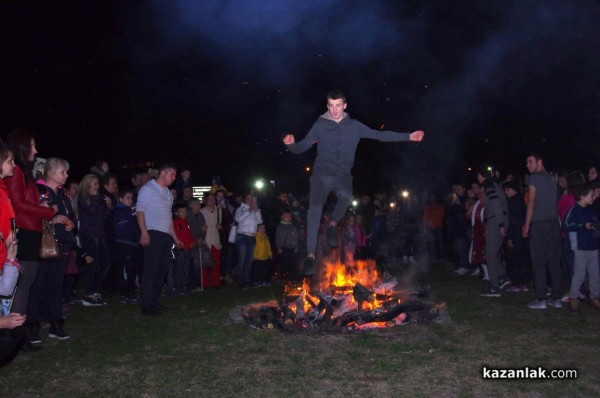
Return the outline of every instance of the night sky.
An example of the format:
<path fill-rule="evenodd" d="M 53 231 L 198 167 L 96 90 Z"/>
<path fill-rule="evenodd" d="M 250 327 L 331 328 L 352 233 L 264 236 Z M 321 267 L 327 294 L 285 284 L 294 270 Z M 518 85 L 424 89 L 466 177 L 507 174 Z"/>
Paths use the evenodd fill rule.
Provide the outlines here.
<path fill-rule="evenodd" d="M 427 133 L 421 144 L 363 142 L 359 148 L 354 172 L 357 191 L 379 188 L 445 184 L 463 176 L 467 167 L 488 161 L 504 171 L 524 172 L 524 156 L 531 150 L 543 151 L 550 168 L 583 168 L 600 160 L 600 7 L 596 1 L 292 1 L 158 0 L 154 1 L 68 2 L 2 2 L 0 9 L 0 37 L 2 52 L 0 87 L 0 124 L 3 138 L 15 127 L 29 127 L 37 133 L 40 156 L 60 156 L 71 162 L 74 175 L 81 177 L 96 159 L 107 159 L 113 167 L 149 161 L 172 161 L 192 167 L 196 183 L 210 183 L 211 176 L 220 175 L 225 184 L 242 190 L 253 177 L 274 178 L 282 189 L 306 190 L 309 175 L 303 169 L 312 162 L 315 150 L 299 156 L 287 153 L 280 139 L 289 131 L 300 140 L 325 108 L 325 94 L 334 87 L 347 92 L 349 114 L 374 128 L 405 132 L 421 129 Z"/>

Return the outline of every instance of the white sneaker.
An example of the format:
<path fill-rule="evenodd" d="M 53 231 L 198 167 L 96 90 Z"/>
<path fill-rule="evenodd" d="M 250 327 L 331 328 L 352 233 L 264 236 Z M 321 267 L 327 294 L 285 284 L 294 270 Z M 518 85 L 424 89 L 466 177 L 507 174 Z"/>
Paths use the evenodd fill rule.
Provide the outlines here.
<path fill-rule="evenodd" d="M 462 267 L 453 272 L 459 275 L 464 275 L 469 271 L 467 270 L 469 269 Z"/>
<path fill-rule="evenodd" d="M 480 272 L 481 273 L 479 268 L 476 268 L 475 271 L 474 270 L 472 274 L 471 272 L 471 276 L 475 276 L 476 277 L 480 276 Z"/>

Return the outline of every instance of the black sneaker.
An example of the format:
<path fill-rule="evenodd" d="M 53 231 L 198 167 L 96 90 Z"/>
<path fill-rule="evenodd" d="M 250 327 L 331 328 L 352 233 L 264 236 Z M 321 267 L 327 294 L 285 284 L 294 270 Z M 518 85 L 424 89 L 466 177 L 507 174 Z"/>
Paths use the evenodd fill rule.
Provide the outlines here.
<path fill-rule="evenodd" d="M 27 333 L 28 335 L 29 343 L 34 344 L 38 344 L 42 342 L 40 334 L 40 329 L 39 325 L 34 325 L 36 326 L 29 326 Z"/>
<path fill-rule="evenodd" d="M 501 278 L 500 278 L 498 282 L 499 288 L 500 291 L 511 284 L 509 278 L 505 276 Z"/>
<path fill-rule="evenodd" d="M 315 258 L 313 257 L 307 257 L 304 261 L 304 275 L 311 276 L 309 275 L 314 275 L 315 262 Z"/>
<path fill-rule="evenodd" d="M 50 327 L 48 337 L 51 338 L 55 338 L 59 340 L 65 340 L 70 338 L 70 334 L 69 336 L 64 330 L 62 324 L 58 323 L 52 323 Z"/>
<path fill-rule="evenodd" d="M 480 292 L 480 296 L 485 297 L 501 297 L 500 289 L 490 287 Z"/>
<path fill-rule="evenodd" d="M 337 227 L 335 226 L 330 225 L 328 228 L 326 233 L 327 243 L 329 247 L 338 247 L 339 245 L 339 231 Z"/>

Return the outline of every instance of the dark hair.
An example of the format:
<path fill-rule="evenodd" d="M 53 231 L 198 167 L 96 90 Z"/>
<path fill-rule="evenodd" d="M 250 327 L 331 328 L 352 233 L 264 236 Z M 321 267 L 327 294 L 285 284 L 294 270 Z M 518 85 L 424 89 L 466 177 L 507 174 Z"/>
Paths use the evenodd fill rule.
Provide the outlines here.
<path fill-rule="evenodd" d="M 31 143 L 35 138 L 33 133 L 26 129 L 15 129 L 8 134 L 6 143 L 13 152 L 15 162 L 22 170 L 26 180 L 33 180 L 33 176 L 32 171 L 34 166 L 34 162 L 29 160 L 29 158 L 31 151 Z"/>
<path fill-rule="evenodd" d="M 171 163 L 162 163 L 158 168 L 158 174 L 159 174 L 163 171 L 165 171 L 169 169 L 177 170 L 177 166 L 175 164 Z"/>
<path fill-rule="evenodd" d="M 118 196 L 119 198 L 123 198 L 128 194 L 134 195 L 134 193 L 132 189 L 124 189 L 119 191 Z"/>
<path fill-rule="evenodd" d="M 102 184 L 103 186 L 108 184 L 109 183 L 111 179 L 115 179 L 116 182 L 118 182 L 116 175 L 109 173 L 105 173 L 102 177 Z"/>
<path fill-rule="evenodd" d="M 328 93 L 326 98 L 329 100 L 331 99 L 332 100 L 342 99 L 344 103 L 345 101 L 346 103 L 346 97 L 343 91 L 339 89 L 333 89 Z"/>
<path fill-rule="evenodd" d="M 577 201 L 581 199 L 581 197 L 588 195 L 591 190 L 592 192 L 592 188 L 589 183 L 585 183 L 577 186 L 573 188 L 573 194 L 575 198 Z"/>
<path fill-rule="evenodd" d="M 582 172 L 578 170 L 577 170 L 570 172 L 567 176 L 567 187 L 568 189 L 572 189 L 579 185 L 585 184 L 586 180 L 586 179 Z"/>
<path fill-rule="evenodd" d="M 536 159 L 536 161 L 543 160 L 541 153 L 534 151 L 532 151 L 528 153 L 527 157 L 532 157 Z"/>
<path fill-rule="evenodd" d="M 173 207 L 174 211 L 177 211 L 181 209 L 187 209 L 187 205 L 186 204 L 182 202 L 177 202 L 179 203 L 175 203 Z"/>
<path fill-rule="evenodd" d="M 12 153 L 12 150 L 0 140 L 0 169 L 2 165 L 2 164 L 9 158 Z"/>

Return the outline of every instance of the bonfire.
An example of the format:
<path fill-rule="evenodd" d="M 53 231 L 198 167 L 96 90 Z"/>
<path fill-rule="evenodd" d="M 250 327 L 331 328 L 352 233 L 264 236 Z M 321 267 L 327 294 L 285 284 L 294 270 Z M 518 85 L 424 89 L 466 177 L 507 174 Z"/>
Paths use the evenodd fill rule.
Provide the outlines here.
<path fill-rule="evenodd" d="M 278 328 L 288 331 L 308 330 L 313 331 L 369 329 L 391 327 L 403 324 L 408 320 L 411 313 L 424 311 L 428 314 L 436 315 L 446 306 L 427 304 L 419 299 L 429 293 L 428 289 L 403 289 L 395 278 L 381 277 L 373 260 L 366 260 L 347 265 L 337 262 L 325 261 L 318 278 L 313 280 L 305 278 L 301 285 L 289 283 L 284 286 L 284 298 L 279 302 L 274 300 L 264 303 L 256 303 L 246 306 L 243 310 L 243 317 L 253 326 L 263 328 Z"/>

